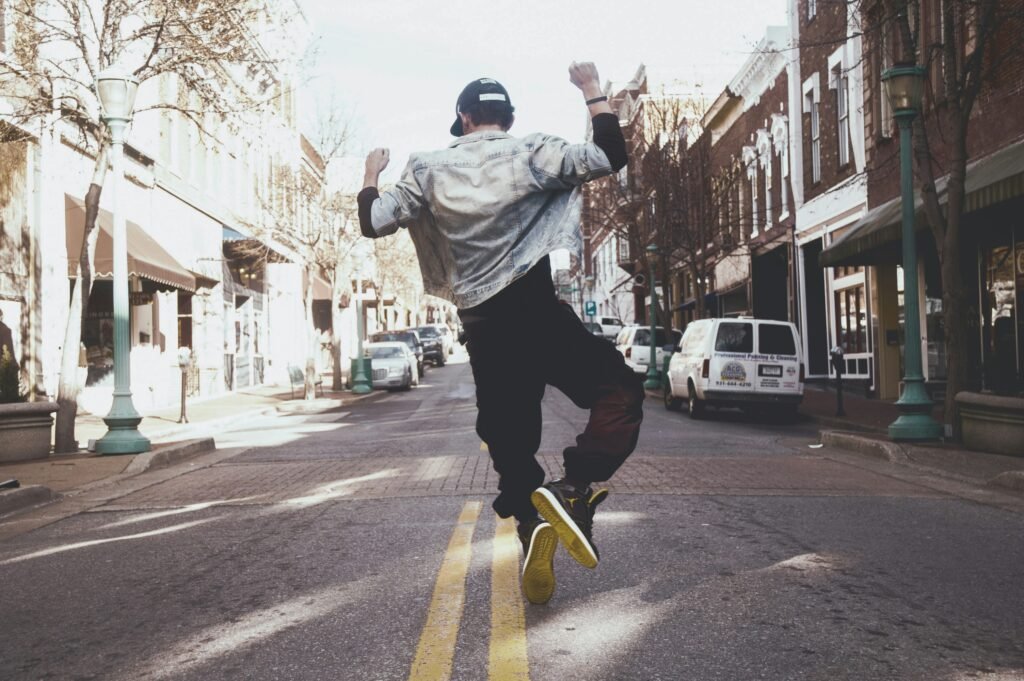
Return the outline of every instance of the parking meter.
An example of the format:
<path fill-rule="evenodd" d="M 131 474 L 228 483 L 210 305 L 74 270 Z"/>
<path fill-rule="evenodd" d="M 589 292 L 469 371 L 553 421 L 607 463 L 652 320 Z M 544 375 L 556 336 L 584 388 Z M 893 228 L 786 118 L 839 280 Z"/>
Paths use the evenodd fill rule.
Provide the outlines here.
<path fill-rule="evenodd" d="M 845 361 L 843 349 L 837 345 L 830 349 L 831 363 L 836 375 L 837 399 L 836 416 L 845 416 L 843 404 L 843 376 L 845 369 Z"/>
<path fill-rule="evenodd" d="M 186 347 L 181 347 L 178 351 L 177 356 L 179 368 L 181 372 L 181 409 L 178 423 L 188 423 L 186 407 L 187 381 L 188 373 L 192 363 L 192 353 L 190 348 Z"/>

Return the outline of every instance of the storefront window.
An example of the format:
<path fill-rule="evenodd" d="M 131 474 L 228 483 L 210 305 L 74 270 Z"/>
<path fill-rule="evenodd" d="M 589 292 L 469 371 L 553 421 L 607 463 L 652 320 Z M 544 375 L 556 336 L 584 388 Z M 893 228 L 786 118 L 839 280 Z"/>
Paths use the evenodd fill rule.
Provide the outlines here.
<path fill-rule="evenodd" d="M 836 341 L 846 354 L 863 353 L 868 351 L 867 340 L 867 318 L 865 288 L 863 284 L 835 292 L 836 328 Z"/>
<path fill-rule="evenodd" d="M 113 371 L 114 361 L 113 356 L 114 336 L 113 291 L 112 281 L 94 281 L 90 294 L 88 306 L 84 316 L 82 328 L 82 343 L 85 348 L 87 371 L 86 385 L 91 386 L 100 382 Z"/>
<path fill-rule="evenodd" d="M 1024 392 L 1024 382 L 1021 375 L 1022 331 L 1019 316 L 1022 303 L 1021 290 L 1024 286 L 1024 229 L 1018 228 L 1015 234 L 1009 230 L 998 232 L 991 243 L 982 249 L 982 338 L 984 354 L 985 387 L 999 394 L 1014 394 Z"/>

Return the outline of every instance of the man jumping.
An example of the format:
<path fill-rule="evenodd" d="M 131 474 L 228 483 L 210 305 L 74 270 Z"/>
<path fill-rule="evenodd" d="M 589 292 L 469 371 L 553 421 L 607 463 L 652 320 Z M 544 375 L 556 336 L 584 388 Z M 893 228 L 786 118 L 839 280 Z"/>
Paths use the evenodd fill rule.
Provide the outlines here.
<path fill-rule="evenodd" d="M 451 133 L 457 138 L 444 150 L 412 154 L 398 184 L 380 194 L 378 180 L 389 161 L 388 149 L 375 149 L 367 156 L 364 186 L 358 197 L 360 229 L 366 237 L 378 238 L 408 227 L 417 252 L 426 292 L 456 303 L 464 327 L 477 396 L 477 432 L 488 448 L 500 485 L 493 507 L 501 518 L 515 517 L 524 550 L 523 590 L 530 603 L 547 603 L 555 589 L 553 555 L 560 539 L 576 562 L 593 569 L 599 561 L 592 530 L 595 507 L 607 497 L 607 490 L 594 490 L 590 483 L 608 480 L 635 448 L 642 419 L 643 385 L 612 344 L 590 333 L 569 305 L 558 301 L 552 280 L 549 253 L 562 247 L 581 257 L 582 239 L 580 228 L 581 184 L 619 171 L 627 162 L 626 146 L 617 118 L 604 98 L 594 64 L 574 62 L 569 68 L 570 81 L 581 90 L 592 118 L 593 143 L 575 144 L 540 133 L 516 139 L 507 133 L 515 119 L 508 91 L 494 79 L 483 78 L 470 82 L 458 97 Z M 545 484 L 545 472 L 536 459 L 541 437 L 541 403 L 547 384 L 556 387 L 591 415 L 585 429 L 563 453 L 564 476 Z"/>

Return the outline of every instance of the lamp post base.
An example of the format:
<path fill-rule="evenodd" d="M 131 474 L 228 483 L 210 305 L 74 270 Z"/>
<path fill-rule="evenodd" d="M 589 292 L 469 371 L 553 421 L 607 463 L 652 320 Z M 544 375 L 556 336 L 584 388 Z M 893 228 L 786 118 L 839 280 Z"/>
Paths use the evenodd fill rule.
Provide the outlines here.
<path fill-rule="evenodd" d="M 150 451 L 151 445 L 150 440 L 140 433 L 137 428 L 141 422 L 142 418 L 129 403 L 127 409 L 118 404 L 117 397 L 110 413 L 104 420 L 108 428 L 107 434 L 95 442 L 95 451 L 100 454 L 132 454 Z"/>
<path fill-rule="evenodd" d="M 915 413 L 917 414 L 903 414 L 888 427 L 888 433 L 891 440 L 896 441 L 920 441 L 939 440 L 943 432 L 943 427 L 928 414 Z"/>
<path fill-rule="evenodd" d="M 366 394 L 372 392 L 372 361 L 367 358 L 356 358 L 352 360 L 352 392 L 356 394 Z"/>
<path fill-rule="evenodd" d="M 939 440 L 943 433 L 943 426 L 931 417 L 931 412 L 933 405 L 926 392 L 921 381 L 907 381 L 903 396 L 898 400 L 897 405 L 902 413 L 888 428 L 889 437 L 894 441 L 916 441 Z"/>
<path fill-rule="evenodd" d="M 644 389 L 657 390 L 662 387 L 660 372 L 652 367 L 648 370 L 644 384 Z"/>

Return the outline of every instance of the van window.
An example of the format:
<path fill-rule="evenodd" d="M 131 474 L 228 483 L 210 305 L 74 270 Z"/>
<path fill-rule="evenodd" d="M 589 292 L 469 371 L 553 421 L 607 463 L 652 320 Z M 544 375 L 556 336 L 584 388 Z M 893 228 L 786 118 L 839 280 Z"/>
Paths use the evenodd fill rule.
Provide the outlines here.
<path fill-rule="evenodd" d="M 788 325 L 760 323 L 758 334 L 758 341 L 759 353 L 779 355 L 796 356 L 797 352 L 792 330 Z"/>
<path fill-rule="evenodd" d="M 600 323 L 607 325 L 619 326 L 623 326 L 623 324 L 618 318 L 603 317 Z"/>
<path fill-rule="evenodd" d="M 736 322 L 722 322 L 719 327 L 714 350 L 721 352 L 748 353 L 753 353 L 753 325 L 748 322 L 744 323 Z"/>

